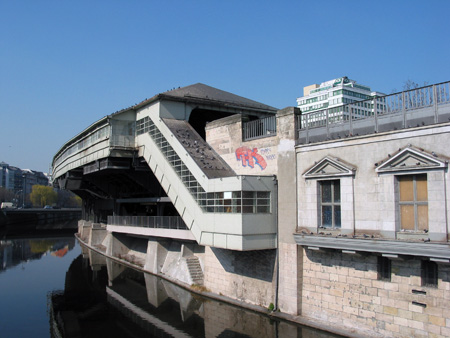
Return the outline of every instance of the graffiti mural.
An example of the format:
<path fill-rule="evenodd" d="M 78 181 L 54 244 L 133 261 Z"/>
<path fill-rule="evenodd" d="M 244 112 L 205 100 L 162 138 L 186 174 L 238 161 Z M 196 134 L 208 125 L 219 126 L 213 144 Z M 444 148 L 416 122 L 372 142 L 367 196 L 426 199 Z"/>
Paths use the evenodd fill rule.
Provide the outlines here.
<path fill-rule="evenodd" d="M 239 148 L 235 151 L 236 157 L 238 161 L 242 161 L 242 164 L 245 168 L 248 164 L 249 167 L 254 168 L 255 164 L 258 165 L 263 171 L 267 166 L 267 164 L 264 158 L 259 154 L 258 153 L 258 148 L 255 148 L 251 149 L 247 147 L 244 146 Z"/>

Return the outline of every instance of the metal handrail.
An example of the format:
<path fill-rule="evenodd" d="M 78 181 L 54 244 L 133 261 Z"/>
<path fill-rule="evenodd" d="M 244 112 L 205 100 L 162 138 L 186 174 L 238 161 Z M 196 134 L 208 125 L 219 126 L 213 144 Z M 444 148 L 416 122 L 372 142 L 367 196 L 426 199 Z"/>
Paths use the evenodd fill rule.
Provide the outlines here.
<path fill-rule="evenodd" d="M 276 116 L 271 116 L 266 118 L 245 122 L 243 124 L 243 141 L 246 141 L 258 138 L 267 137 L 276 135 L 277 129 Z"/>
<path fill-rule="evenodd" d="M 188 229 L 182 218 L 179 216 L 108 216 L 107 221 L 107 225 L 128 226 L 150 228 L 174 229 L 177 230 L 186 230 Z"/>
<path fill-rule="evenodd" d="M 367 100 L 359 101 L 335 107 L 320 110 L 300 115 L 299 130 L 321 127 L 334 124 L 348 123 L 352 120 L 371 118 L 375 115 L 379 116 L 398 113 L 404 111 L 406 111 L 450 103 L 450 81 L 445 82 L 413 89 L 380 97 L 375 97 Z M 368 114 L 360 113 L 363 112 Z"/>
<path fill-rule="evenodd" d="M 344 134 L 349 136 L 353 135 L 355 125 L 361 122 L 354 122 L 367 120 L 366 126 L 372 125 L 375 133 L 382 131 L 379 127 L 382 119 L 391 116 L 402 121 L 401 125 L 397 125 L 396 128 L 405 128 L 410 127 L 410 121 L 414 121 L 415 116 L 422 113 L 426 110 L 427 119 L 421 121 L 421 125 L 425 125 L 435 123 L 439 123 L 448 112 L 448 108 L 444 110 L 439 107 L 450 104 L 450 81 L 445 82 L 413 89 L 380 97 L 376 96 L 370 99 L 316 111 L 298 116 L 297 126 L 299 126 L 297 131 L 298 143 L 301 137 L 306 143 L 310 143 L 310 136 L 313 129 L 323 128 L 326 132 L 327 138 L 331 137 L 331 130 L 335 130 L 334 126 L 339 127 Z"/>

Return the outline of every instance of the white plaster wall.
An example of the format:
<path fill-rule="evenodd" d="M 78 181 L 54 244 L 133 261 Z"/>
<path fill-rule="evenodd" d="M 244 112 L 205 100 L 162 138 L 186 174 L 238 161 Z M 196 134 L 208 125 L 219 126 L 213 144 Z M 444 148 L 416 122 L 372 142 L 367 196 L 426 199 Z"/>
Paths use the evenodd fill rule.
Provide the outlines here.
<path fill-rule="evenodd" d="M 155 102 L 150 105 L 144 107 L 137 111 L 136 116 L 136 120 L 139 120 L 147 116 L 159 116 L 160 106 L 160 102 Z"/>
<path fill-rule="evenodd" d="M 217 152 L 238 175 L 273 175 L 277 173 L 278 167 L 277 159 L 278 157 L 278 139 L 276 136 L 261 138 L 255 140 L 244 142 L 242 140 L 242 124 L 241 119 L 236 117 L 228 123 L 220 124 L 214 127 L 214 123 L 206 127 L 206 140 L 211 147 Z M 247 148 L 249 152 L 255 151 L 254 153 L 261 156 L 264 160 L 263 165 L 257 165 L 255 159 L 252 167 L 249 162 L 245 161 L 237 157 L 237 151 L 242 147 Z"/>
<path fill-rule="evenodd" d="M 162 101 L 160 104 L 160 116 L 163 118 L 171 118 L 175 119 L 184 120 L 184 119 L 188 120 L 190 112 L 190 109 L 187 109 L 186 104 L 179 102 L 166 101 Z"/>
<path fill-rule="evenodd" d="M 353 230 L 354 224 L 354 210 L 353 206 L 354 200 L 353 181 L 353 177 L 352 176 L 348 177 L 342 177 L 340 181 L 341 197 L 341 229 L 346 229 L 348 233 Z"/>
<path fill-rule="evenodd" d="M 342 229 L 347 228 L 352 221 L 351 215 L 354 202 L 355 226 L 357 231 L 381 232 L 388 237 L 394 237 L 398 227 L 396 223 L 396 210 L 395 173 L 389 173 L 377 174 L 375 165 L 389 156 L 410 145 L 420 148 L 429 153 L 433 151 L 440 155 L 439 160 L 444 161 L 450 157 L 450 149 L 448 149 L 448 141 L 450 133 L 450 125 L 421 128 L 414 131 L 401 131 L 347 140 L 336 141 L 312 145 L 301 146 L 297 148 L 297 164 L 298 224 L 299 228 L 316 228 L 318 221 L 317 180 L 310 179 L 306 180 L 302 175 L 317 162 L 327 156 L 339 158 L 357 168 L 354 179 L 354 198 L 352 202 L 350 183 L 347 179 L 341 178 L 342 213 Z M 449 176 L 448 169 L 427 170 L 429 213 L 429 230 L 444 240 L 448 230 L 448 214 Z"/>
<path fill-rule="evenodd" d="M 429 229 L 430 233 L 445 233 L 447 228 L 447 214 L 445 208 L 443 208 L 442 201 L 446 200 L 445 179 L 445 172 L 441 170 L 439 171 L 429 172 L 427 176 L 428 186 L 428 205 L 429 225 Z"/>

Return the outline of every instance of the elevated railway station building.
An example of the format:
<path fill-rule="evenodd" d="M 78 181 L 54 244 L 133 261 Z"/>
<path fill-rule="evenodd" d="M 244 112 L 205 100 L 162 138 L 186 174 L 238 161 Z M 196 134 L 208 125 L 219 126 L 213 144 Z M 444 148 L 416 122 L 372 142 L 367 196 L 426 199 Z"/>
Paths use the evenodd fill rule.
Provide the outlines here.
<path fill-rule="evenodd" d="M 200 285 L 208 291 L 249 305 L 275 309 L 294 318 L 302 318 L 321 325 L 367 336 L 424 337 L 445 337 L 450 335 L 450 311 L 449 180 L 450 92 L 449 81 L 383 97 L 381 105 L 376 96 L 366 100 L 344 104 L 345 118 L 336 119 L 329 107 L 306 113 L 295 107 L 278 109 L 202 84 L 197 84 L 169 91 L 100 119 L 64 144 L 54 156 L 52 177 L 56 186 L 73 191 L 83 198 L 83 218 L 79 223 L 78 237 L 82 243 L 110 257 L 184 285 Z M 361 115 L 361 105 L 371 108 Z"/>

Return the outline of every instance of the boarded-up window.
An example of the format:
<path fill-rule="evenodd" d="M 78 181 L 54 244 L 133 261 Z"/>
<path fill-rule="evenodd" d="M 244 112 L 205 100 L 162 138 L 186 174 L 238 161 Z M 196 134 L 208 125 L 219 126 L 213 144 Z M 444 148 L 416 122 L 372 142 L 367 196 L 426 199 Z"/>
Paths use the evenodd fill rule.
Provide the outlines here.
<path fill-rule="evenodd" d="M 412 175 L 398 176 L 399 192 L 399 201 L 400 223 L 401 229 L 407 231 L 419 231 L 428 230 L 428 201 L 427 178 L 427 174 L 419 174 L 417 175 Z"/>

